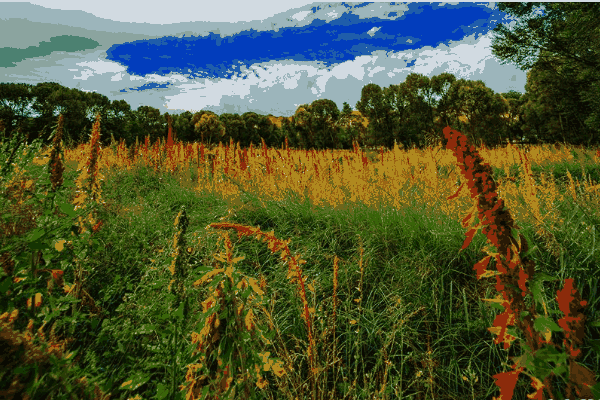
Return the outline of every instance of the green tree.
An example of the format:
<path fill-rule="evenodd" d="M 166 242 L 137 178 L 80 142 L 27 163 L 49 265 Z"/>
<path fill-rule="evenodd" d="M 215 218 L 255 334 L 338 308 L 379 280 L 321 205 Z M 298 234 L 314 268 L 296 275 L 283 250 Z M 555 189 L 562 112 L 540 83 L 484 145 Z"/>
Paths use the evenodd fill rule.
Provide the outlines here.
<path fill-rule="evenodd" d="M 524 96 L 522 93 L 512 90 L 508 92 L 500 94 L 507 105 L 508 105 L 509 109 L 508 113 L 503 118 L 506 125 L 506 131 L 511 142 L 514 141 L 520 142 L 524 140 L 523 133 L 521 129 L 523 118 L 521 114 L 521 109 L 524 102 Z"/>
<path fill-rule="evenodd" d="M 474 142 L 479 144 L 483 142 L 489 146 L 497 146 L 506 141 L 507 135 L 502 116 L 508 112 L 508 105 L 499 94 L 495 94 L 481 81 L 468 81 L 461 79 L 452 83 L 449 91 L 441 101 L 446 112 L 454 123 L 452 127 L 471 137 Z"/>
<path fill-rule="evenodd" d="M 130 105 L 124 100 L 111 101 L 105 112 L 106 125 L 109 127 L 110 132 L 113 132 L 116 140 L 124 139 L 127 145 L 129 146 L 135 143 L 135 137 L 131 138 L 126 129 L 127 122 L 133 117 L 132 111 Z"/>
<path fill-rule="evenodd" d="M 151 144 L 155 143 L 160 138 L 167 139 L 164 133 L 166 128 L 166 122 L 158 109 L 150 106 L 140 106 L 135 110 L 133 112 L 133 119 L 130 125 L 130 129 L 134 129 L 137 135 L 141 136 L 142 142 L 148 135 Z"/>
<path fill-rule="evenodd" d="M 202 143 L 208 146 L 218 145 L 219 142 L 223 143 L 225 136 L 225 129 L 223 125 L 219 120 L 217 115 L 214 112 L 202 110 L 202 111 L 195 113 L 192 118 L 192 122 L 194 125 L 197 139 L 198 137 Z"/>
<path fill-rule="evenodd" d="M 343 107 L 341 113 L 343 114 L 350 115 L 352 113 L 352 109 L 348 102 L 343 102 Z"/>
<path fill-rule="evenodd" d="M 544 141 L 553 142 L 557 141 L 578 144 L 597 142 L 600 132 L 600 125 L 596 128 L 592 122 L 597 115 L 596 106 L 598 95 L 591 95 L 598 87 L 597 83 L 591 83 L 581 78 L 580 67 L 574 66 L 572 62 L 562 60 L 558 58 L 552 67 L 542 67 L 543 63 L 537 64 L 530 70 L 529 79 L 536 79 L 537 95 L 531 94 L 530 99 L 534 98 L 539 102 L 546 102 L 538 106 L 553 111 L 546 114 L 545 126 L 547 125 Z M 540 96 L 539 86 L 544 86 L 544 95 Z M 525 87 L 533 87 L 532 84 Z"/>
<path fill-rule="evenodd" d="M 283 118 L 282 121 L 281 127 L 279 128 L 280 134 L 284 143 L 286 138 L 287 138 L 289 148 L 299 148 L 300 144 L 298 137 L 296 133 L 296 130 L 292 122 L 293 116 L 291 121 L 289 118 Z"/>
<path fill-rule="evenodd" d="M 362 115 L 368 119 L 367 146 L 382 145 L 392 149 L 394 142 L 394 121 L 396 117 L 389 102 L 389 95 L 387 102 L 383 91 L 379 85 L 371 83 L 362 88 L 361 93 L 361 100 L 356 103 L 356 108 Z"/>
<path fill-rule="evenodd" d="M 554 75 L 547 71 L 534 68 L 528 72 L 525 101 L 522 106 L 523 120 L 523 131 L 537 140 L 548 143 L 564 142 L 565 143 L 582 144 L 593 138 L 593 131 L 585 127 L 581 118 L 576 111 L 572 109 L 561 100 L 559 94 L 563 94 L 573 102 L 577 102 L 577 91 L 570 91 L 568 80 L 555 81 Z M 579 103 L 582 108 L 580 113 L 584 115 L 590 112 L 585 104 Z"/>
<path fill-rule="evenodd" d="M 301 104 L 297 109 L 295 113 L 292 117 L 291 123 L 289 127 L 291 129 L 289 141 L 290 145 L 294 147 L 298 147 L 307 150 L 315 147 L 315 142 L 316 132 L 312 131 L 311 115 L 308 110 L 309 106 L 308 104 Z"/>
<path fill-rule="evenodd" d="M 343 149 L 353 149 L 353 142 L 357 140 L 359 146 L 363 146 L 366 133 L 366 129 L 363 123 L 365 120 L 363 116 L 353 114 L 351 107 L 347 102 L 344 102 L 342 111 L 336 123 L 339 129 L 339 137 Z"/>
<path fill-rule="evenodd" d="M 402 143 L 406 149 L 414 145 L 420 148 L 424 146 L 427 138 L 434 132 L 434 111 L 437 103 L 430 79 L 422 74 L 410 73 L 400 85 L 396 85 L 390 86 L 387 97 L 390 97 L 390 103 L 397 114 L 398 118 L 396 136 L 397 142 Z"/>
<path fill-rule="evenodd" d="M 241 148 L 248 147 L 250 143 L 249 139 L 245 134 L 245 124 L 244 120 L 242 116 L 236 113 L 233 114 L 229 113 L 224 113 L 219 116 L 219 120 L 221 121 L 225 128 L 226 135 L 225 136 L 225 143 L 229 143 L 232 138 L 235 145 L 239 142 Z"/>
<path fill-rule="evenodd" d="M 64 130 L 69 133 L 75 145 L 78 145 L 89 141 L 91 135 L 92 121 L 88 119 L 87 112 L 87 101 L 85 93 L 78 90 L 64 87 L 60 87 L 52 92 L 47 99 L 47 103 L 54 112 L 60 114 L 62 113 L 65 119 Z"/>
<path fill-rule="evenodd" d="M 430 79 L 430 85 L 433 96 L 428 95 L 426 98 L 427 103 L 434 109 L 433 122 L 433 127 L 426 137 L 426 141 L 429 146 L 440 142 L 444 144 L 446 140 L 443 134 L 443 129 L 450 124 L 450 116 L 446 113 L 441 101 L 448 97 L 448 93 L 453 84 L 456 80 L 456 77 L 450 73 L 442 73 L 436 76 L 435 76 Z"/>
<path fill-rule="evenodd" d="M 244 121 L 245 129 L 244 135 L 246 139 L 245 143 L 245 147 L 249 147 L 252 142 L 253 147 L 262 146 L 261 138 L 264 139 L 267 146 L 272 139 L 274 134 L 275 128 L 269 121 L 267 117 L 253 112 L 247 112 L 242 115 Z"/>
<path fill-rule="evenodd" d="M 7 138 L 11 136 L 14 130 L 20 129 L 24 135 L 33 133 L 28 128 L 29 118 L 34 116 L 33 103 L 35 99 L 32 85 L 17 83 L 0 83 L 0 119 L 3 120 L 5 128 L 5 137 Z M 31 140 L 36 139 L 33 134 Z"/>
<path fill-rule="evenodd" d="M 567 58 L 586 67 L 598 70 L 600 63 L 598 56 L 600 49 L 599 39 L 600 7 L 599 3 L 543 3 L 539 2 L 517 3 L 502 3 L 498 3 L 499 10 L 508 14 L 517 20 L 515 27 L 511 29 L 502 24 L 498 24 L 493 30 L 492 53 L 501 60 L 503 64 L 510 62 L 519 66 L 524 71 L 532 68 L 534 64 L 541 62 L 553 62 L 552 56 L 556 55 Z M 546 54 L 538 54 L 542 50 L 546 50 Z M 538 12 L 542 7 L 544 14 Z"/>
<path fill-rule="evenodd" d="M 332 149 L 341 148 L 341 144 L 338 135 L 338 131 L 337 123 L 340 113 L 336 103 L 328 99 L 320 99 L 313 101 L 307 110 L 310 116 L 309 120 L 311 125 L 310 131 L 315 133 L 314 140 L 315 147 L 319 149 Z"/>
<path fill-rule="evenodd" d="M 56 123 L 59 113 L 56 109 L 55 105 L 50 100 L 51 94 L 63 87 L 60 84 L 52 82 L 45 82 L 43 83 L 38 83 L 32 90 L 34 97 L 34 101 L 32 106 L 35 113 L 37 115 L 34 130 L 39 133 L 42 137 L 46 138 L 50 135 L 52 128 Z M 63 137 L 65 143 L 71 143 L 74 141 L 68 126 L 63 126 Z"/>
<path fill-rule="evenodd" d="M 191 122 L 193 117 L 192 113 L 188 111 L 185 111 L 177 115 L 172 116 L 173 119 L 172 126 L 178 141 L 182 142 L 187 143 L 193 142 L 194 138 L 194 126 Z"/>
<path fill-rule="evenodd" d="M 144 143 L 146 138 L 147 132 L 142 126 L 137 118 L 134 115 L 132 118 L 127 120 L 124 127 L 125 135 L 128 147 L 135 144 L 137 139 L 138 143 Z"/>
<path fill-rule="evenodd" d="M 277 125 L 274 120 L 276 118 L 271 114 L 266 116 L 266 121 L 268 125 L 268 135 L 264 138 L 267 146 L 274 148 L 280 148 L 284 142 L 284 137 L 281 131 Z"/>
<path fill-rule="evenodd" d="M 545 96 L 537 96 L 536 101 L 549 101 L 548 105 L 538 105 L 540 109 L 553 109 L 555 112 L 545 124 L 555 126 L 562 126 L 558 135 L 556 131 L 548 135 L 555 138 L 560 137 L 567 141 L 591 143 L 599 139 L 600 123 L 600 5 L 596 3 L 499 3 L 499 9 L 516 18 L 517 22 L 513 29 L 501 24 L 494 29 L 492 53 L 504 63 L 510 62 L 517 65 L 523 70 L 537 69 L 535 76 L 544 83 L 553 87 Z M 544 13 L 534 13 L 539 7 L 543 8 Z M 569 121 L 569 128 L 565 130 L 565 120 Z M 532 129 L 531 124 L 537 124 L 532 121 L 527 129 Z M 572 133 L 583 132 L 571 137 Z M 529 101 L 534 101 L 530 95 Z"/>
<path fill-rule="evenodd" d="M 108 119 L 108 112 L 110 105 L 110 100 L 104 95 L 94 92 L 84 92 L 77 90 L 83 104 L 86 120 L 89 124 L 85 123 L 84 130 L 91 132 L 96 113 L 100 113 L 102 122 L 102 128 L 101 142 L 104 146 L 109 145 L 112 136 L 118 141 L 121 136 L 119 127 L 112 118 Z"/>
<path fill-rule="evenodd" d="M 392 85 L 384 90 L 385 103 L 389 105 L 391 109 L 389 113 L 390 119 L 388 130 L 392 132 L 397 142 L 408 148 L 415 146 L 421 148 L 427 145 L 432 145 L 445 140 L 442 133 L 444 126 L 455 124 L 456 119 L 452 114 L 458 106 L 449 102 L 448 94 L 456 79 L 451 73 L 443 73 L 430 79 L 426 76 L 416 73 L 410 73 L 400 85 Z"/>

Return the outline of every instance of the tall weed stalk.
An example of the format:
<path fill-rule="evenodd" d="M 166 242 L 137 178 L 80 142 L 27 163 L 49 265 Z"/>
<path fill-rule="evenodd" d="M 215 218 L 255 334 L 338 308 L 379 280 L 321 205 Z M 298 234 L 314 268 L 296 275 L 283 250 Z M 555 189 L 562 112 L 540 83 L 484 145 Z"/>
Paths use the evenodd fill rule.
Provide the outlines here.
<path fill-rule="evenodd" d="M 108 399 L 96 382 L 88 383 L 77 364 L 81 356 L 77 350 L 70 351 L 74 333 L 63 321 L 86 320 L 93 326 L 99 323 L 99 316 L 102 312 L 84 288 L 82 263 L 98 244 L 92 237 L 100 228 L 103 222 L 83 217 L 85 211 L 76 212 L 72 204 L 65 200 L 68 196 L 63 185 L 63 165 L 61 146 L 63 119 L 61 114 L 56 128 L 48 168 L 49 183 L 40 182 L 40 191 L 24 199 L 23 190 L 28 186 L 32 192 L 36 189 L 30 180 L 8 195 L 9 204 L 16 201 L 20 204 L 34 199 L 43 203 L 43 213 L 36 218 L 37 227 L 29 232 L 15 229 L 6 231 L 1 249 L 3 274 L 0 280 L 0 291 L 3 295 L 0 304 L 0 341 L 3 351 L 0 357 L 3 370 L 0 376 L 0 397 L 7 399 L 49 398 L 56 399 Z M 75 267 L 74 282 L 65 282 L 65 272 Z M 33 146 L 34 154 L 39 154 L 39 146 Z M 99 130 L 91 136 L 98 138 Z M 99 128 L 99 120 L 94 128 Z M 2 228 L 7 227 L 2 220 Z"/>
<path fill-rule="evenodd" d="M 514 364 L 510 366 L 512 370 L 494 376 L 501 395 L 494 400 L 511 399 L 520 373 L 529 376 L 534 392 L 527 397 L 534 399 L 559 399 L 551 386 L 551 378 L 555 376 L 567 383 L 567 398 L 600 398 L 600 384 L 595 383 L 595 373 L 575 361 L 582 353 L 577 347 L 583 343 L 585 330 L 583 310 L 587 303 L 580 296 L 571 279 L 566 279 L 563 289 L 557 292 L 557 301 L 564 316 L 556 322 L 550 317 L 537 315 L 535 306 L 544 302 L 538 287 L 545 281 L 555 281 L 559 279 L 543 273 L 535 274 L 535 263 L 527 258 L 528 246 L 524 236 L 520 233 L 518 240 L 513 237 L 513 230 L 520 229 L 515 223 L 510 213 L 504 206 L 504 201 L 496 194 L 497 187 L 492 175 L 491 167 L 486 164 L 475 148 L 462 133 L 447 127 L 443 131 L 448 142 L 446 148 L 453 151 L 472 198 L 477 200 L 462 222 L 463 228 L 469 228 L 461 250 L 466 249 L 479 229 L 497 249 L 485 248 L 487 256 L 474 266 L 478 279 L 495 276 L 498 295 L 495 299 L 482 299 L 503 312 L 495 318 L 494 326 L 487 330 L 496 335 L 495 344 L 503 343 L 504 349 L 508 350 L 511 344 L 518 339 L 523 353 L 517 357 L 512 357 Z M 552 332 L 564 332 L 564 339 L 561 346 L 552 342 Z M 496 271 L 486 269 L 492 259 L 495 260 Z M 450 196 L 448 200 L 456 198 L 464 187 L 464 182 L 454 195 Z M 473 224 L 476 214 L 479 220 L 477 225 Z M 531 305 L 527 305 L 526 298 L 532 298 Z M 514 330 L 509 326 L 516 326 L 518 331 Z"/>

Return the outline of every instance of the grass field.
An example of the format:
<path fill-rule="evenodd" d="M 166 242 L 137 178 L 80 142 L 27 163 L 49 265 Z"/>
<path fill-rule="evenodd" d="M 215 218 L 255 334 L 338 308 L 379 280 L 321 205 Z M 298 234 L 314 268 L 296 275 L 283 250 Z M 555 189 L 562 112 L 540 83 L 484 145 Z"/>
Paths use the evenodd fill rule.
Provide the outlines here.
<path fill-rule="evenodd" d="M 487 239 L 478 233 L 469 247 L 460 252 L 466 233 L 461 221 L 473 204 L 466 192 L 448 201 L 463 180 L 449 149 L 371 152 L 364 159 L 358 151 L 316 153 L 258 148 L 244 160 L 241 152 L 216 148 L 214 172 L 197 150 L 188 158 L 180 145 L 173 162 L 152 160 L 151 151 L 136 149 L 138 155 L 130 166 L 127 148 L 115 146 L 104 149 L 97 167 L 102 175 L 100 207 L 87 198 L 88 209 L 97 211 L 85 234 L 71 234 L 72 220 L 63 212 L 43 214 L 43 201 L 50 187 L 45 157 L 40 156 L 2 182 L 2 230 L 3 264 L 1 313 L 22 310 L 11 324 L 15 332 L 25 332 L 31 319 L 34 332 L 46 321 L 46 338 L 52 323 L 55 340 L 74 339 L 62 352 L 77 351 L 74 365 L 45 360 L 50 367 L 21 374 L 22 392 L 31 389 L 30 398 L 77 398 L 75 384 L 84 376 L 112 399 L 186 398 L 181 385 L 195 384 L 194 399 L 205 389 L 210 398 L 227 398 L 225 389 L 233 387 L 230 398 L 301 399 L 490 399 L 499 393 L 492 376 L 509 369 L 509 357 L 519 353 L 494 344 L 490 330 L 498 311 L 480 299 L 496 296 L 493 279 L 476 280 L 474 265 L 480 261 Z M 600 170 L 596 151 L 537 146 L 525 153 L 514 148 L 479 152 L 491 166 L 502 197 L 530 246 L 527 256 L 535 262 L 536 271 L 560 278 L 560 282 L 546 282 L 540 287 L 545 301 L 535 309 L 553 316 L 559 311 L 555 296 L 565 278 L 571 278 L 588 305 L 584 312 L 589 321 L 599 321 L 600 242 L 598 238 Z M 49 295 L 46 286 L 48 274 L 14 284 L 6 280 L 11 256 L 15 275 L 39 253 L 27 246 L 37 228 L 44 231 L 43 259 L 32 262 L 40 270 L 62 269 L 64 284 L 79 294 L 80 304 L 69 303 L 69 292 Z M 90 150 L 89 146 L 65 152 L 64 182 L 76 182 Z M 591 350 L 591 340 L 599 340 L 598 327 L 587 325 L 579 363 L 600 372 L 600 357 Z M 260 228 L 264 241 L 235 235 L 225 227 Z M 524 399 L 531 389 L 529 380 L 520 377 L 512 398 Z M 57 196 L 72 205 L 78 184 L 61 190 Z M 227 305 L 207 324 L 210 307 L 220 301 Z M 38 307 L 26 306 L 26 300 L 39 291 L 44 295 Z M 3 373 L 0 390 L 7 394 L 14 375 Z M 207 359 L 200 361 L 192 351 L 204 342 Z M 558 393 L 566 386 L 558 379 L 552 384 Z M 222 362 L 240 369 L 222 371 Z M 88 398 L 102 398 L 98 390 Z M 251 360 L 263 360 L 259 369 Z"/>

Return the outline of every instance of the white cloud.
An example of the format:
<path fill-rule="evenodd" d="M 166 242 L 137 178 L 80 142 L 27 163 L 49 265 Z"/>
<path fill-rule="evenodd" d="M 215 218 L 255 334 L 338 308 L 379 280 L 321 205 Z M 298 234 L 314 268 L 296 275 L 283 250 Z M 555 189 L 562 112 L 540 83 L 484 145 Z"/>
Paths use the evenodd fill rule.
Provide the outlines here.
<path fill-rule="evenodd" d="M 200 1 L 196 0 L 171 0 L 167 3 L 157 0 L 105 0 L 99 1 L 63 0 L 12 0 L 20 2 L 28 2 L 48 8 L 67 10 L 81 10 L 92 14 L 98 17 L 115 21 L 161 24 L 168 24 L 180 22 L 206 21 L 221 22 L 229 22 L 263 20 L 279 13 L 312 3 L 309 1 L 275 0 L 263 0 L 259 3 L 243 0 Z"/>
<path fill-rule="evenodd" d="M 311 15 L 311 11 L 302 11 L 293 15 L 292 18 L 297 20 L 300 21 L 304 20 L 310 13 Z"/>
<path fill-rule="evenodd" d="M 114 75 L 111 77 L 111 81 L 116 82 L 121 81 L 123 79 L 123 75 L 122 73 L 118 73 Z"/>
<path fill-rule="evenodd" d="M 382 28 L 380 27 L 374 27 L 368 31 L 367 34 L 372 37 L 376 35 L 374 34 Z"/>

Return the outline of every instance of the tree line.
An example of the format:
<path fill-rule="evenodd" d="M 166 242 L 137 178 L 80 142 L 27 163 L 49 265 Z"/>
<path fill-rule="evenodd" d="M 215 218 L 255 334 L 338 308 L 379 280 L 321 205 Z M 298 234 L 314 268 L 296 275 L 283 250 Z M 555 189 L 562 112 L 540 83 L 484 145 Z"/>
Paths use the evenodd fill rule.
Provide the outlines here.
<path fill-rule="evenodd" d="M 495 93 L 482 82 L 459 79 L 447 72 L 430 78 L 416 73 L 409 74 L 403 83 L 383 88 L 373 82 L 363 87 L 354 113 L 346 101 L 341 111 L 330 99 L 321 99 L 299 106 L 291 118 L 247 112 L 242 115 L 226 113 L 219 115 L 205 110 L 194 113 L 187 111 L 177 115 L 161 114 L 157 108 L 142 105 L 135 111 L 123 100 L 111 101 L 104 95 L 67 88 L 57 83 L 40 83 L 36 85 L 0 83 L 0 131 L 7 138 L 15 134 L 22 135 L 30 141 L 38 137 L 47 143 L 59 112 L 65 116 L 65 142 L 70 147 L 88 141 L 95 114 L 100 113 L 102 120 L 102 142 L 106 146 L 112 138 L 125 141 L 128 146 L 148 136 L 152 142 L 166 137 L 169 122 L 177 139 L 184 142 L 202 142 L 206 144 L 229 143 L 230 139 L 244 147 L 261 145 L 261 138 L 269 147 L 280 147 L 286 139 L 291 147 L 307 149 L 351 149 L 355 139 L 360 145 L 392 147 L 395 142 L 409 148 L 414 146 L 420 148 L 444 140 L 441 131 L 447 125 L 470 136 L 475 143 L 495 147 L 514 141 L 533 143 L 561 143 L 591 146 L 600 142 L 600 69 L 600 3 L 499 3 L 499 9 L 516 18 L 518 23 L 510 29 L 501 24 L 494 29 L 493 54 L 504 63 L 511 62 L 528 71 L 525 92 Z M 534 7 L 544 6 L 545 15 L 534 12 Z"/>

